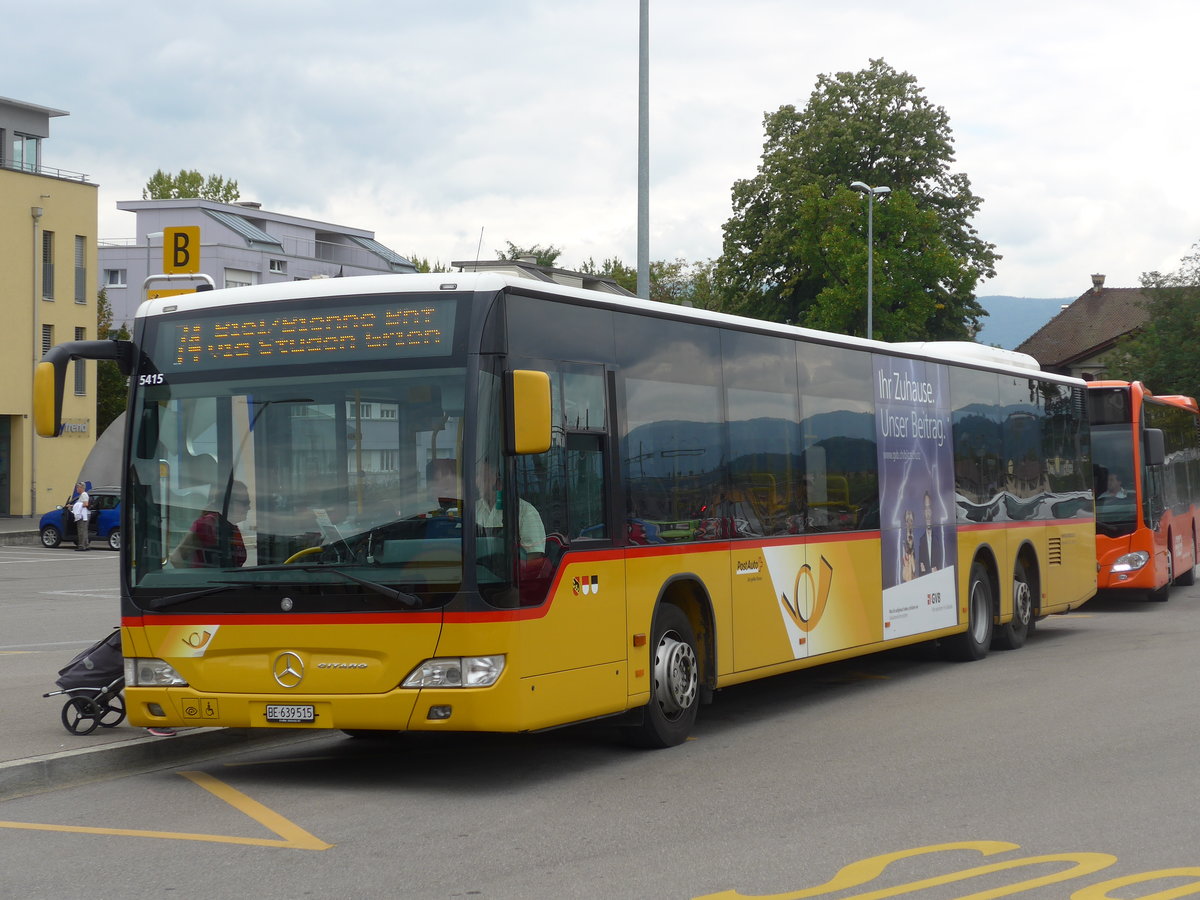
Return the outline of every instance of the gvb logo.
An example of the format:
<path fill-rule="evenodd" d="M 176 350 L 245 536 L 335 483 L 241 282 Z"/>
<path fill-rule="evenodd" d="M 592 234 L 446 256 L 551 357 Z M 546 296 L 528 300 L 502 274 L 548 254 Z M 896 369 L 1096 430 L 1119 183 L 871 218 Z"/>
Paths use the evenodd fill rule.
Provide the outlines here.
<path fill-rule="evenodd" d="M 598 575 L 576 577 L 573 580 L 573 592 L 576 596 L 581 594 L 586 595 L 599 593 L 599 582 Z"/>
<path fill-rule="evenodd" d="M 833 573 L 833 567 L 825 558 L 821 557 L 819 578 L 814 578 L 811 566 L 806 563 L 799 568 L 795 582 L 793 595 L 790 599 L 785 591 L 780 594 L 781 601 L 798 628 L 804 632 L 811 632 L 818 624 L 827 606 L 831 588 Z M 810 609 L 806 616 L 805 609 Z"/>

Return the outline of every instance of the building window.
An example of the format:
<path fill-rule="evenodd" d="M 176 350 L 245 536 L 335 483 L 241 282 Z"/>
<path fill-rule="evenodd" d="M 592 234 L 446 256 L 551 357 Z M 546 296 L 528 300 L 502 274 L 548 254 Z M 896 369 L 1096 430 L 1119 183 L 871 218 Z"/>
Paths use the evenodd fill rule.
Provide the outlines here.
<path fill-rule="evenodd" d="M 39 138 L 14 132 L 13 151 L 13 168 L 31 172 L 37 172 L 38 161 Z"/>
<path fill-rule="evenodd" d="M 103 269 L 105 287 L 126 287 L 127 269 Z"/>
<path fill-rule="evenodd" d="M 86 237 L 76 234 L 74 247 L 75 253 L 75 294 L 74 298 L 76 303 L 86 304 L 87 298 L 86 255 L 87 248 Z"/>
<path fill-rule="evenodd" d="M 381 419 L 397 419 L 397 408 L 394 406 L 381 406 L 379 411 Z"/>
<path fill-rule="evenodd" d="M 278 259 L 269 259 L 269 271 L 274 274 L 286 275 L 287 271 L 287 265 L 286 260 Z"/>
<path fill-rule="evenodd" d="M 42 294 L 44 299 L 54 299 L 54 232 L 48 231 L 43 231 L 42 264 Z"/>
<path fill-rule="evenodd" d="M 224 273 L 224 285 L 226 288 L 250 286 L 258 282 L 256 273 L 250 271 L 227 268 Z"/>
<path fill-rule="evenodd" d="M 42 325 L 42 347 L 43 357 L 54 345 L 54 326 L 49 324 Z"/>
<path fill-rule="evenodd" d="M 86 374 L 85 361 L 81 359 L 74 360 L 74 391 L 76 395 L 86 395 Z M 82 327 L 76 327 L 74 330 L 75 340 L 78 341 L 86 340 L 86 329 Z"/>

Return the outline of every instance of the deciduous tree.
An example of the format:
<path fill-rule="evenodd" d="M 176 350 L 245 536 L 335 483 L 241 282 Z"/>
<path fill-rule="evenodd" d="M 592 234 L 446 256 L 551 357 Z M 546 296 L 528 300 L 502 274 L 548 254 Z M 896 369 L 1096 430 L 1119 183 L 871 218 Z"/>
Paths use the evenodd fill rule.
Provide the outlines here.
<path fill-rule="evenodd" d="M 97 363 L 97 385 L 96 434 L 100 435 L 127 407 L 127 397 L 128 385 L 127 378 L 120 371 L 116 362 L 109 360 L 102 360 Z M 113 316 L 111 304 L 107 299 L 106 290 L 102 288 L 97 294 L 97 336 L 101 339 L 110 338 L 129 339 L 130 334 L 123 324 L 120 329 L 112 330 Z"/>
<path fill-rule="evenodd" d="M 766 140 L 757 176 L 733 184 L 733 214 L 724 227 L 724 246 L 715 272 L 724 308 L 763 318 L 861 334 L 866 333 L 867 199 L 847 187 L 854 181 L 892 188 L 888 198 L 874 203 L 874 315 L 876 336 L 889 340 L 969 338 L 985 313 L 973 294 L 978 281 L 995 275 L 996 248 L 980 238 L 970 221 L 983 201 L 972 193 L 967 175 L 952 172 L 953 143 L 946 111 L 930 103 L 912 75 L 894 70 L 880 58 L 861 71 L 822 75 L 804 110 L 787 105 L 765 117 Z"/>
<path fill-rule="evenodd" d="M 239 199 L 240 194 L 237 181 L 214 174 L 204 176 L 199 171 L 182 169 L 175 176 L 159 169 L 150 178 L 143 189 L 143 199 L 164 199 L 199 198 L 224 203 L 231 203 Z"/>
<path fill-rule="evenodd" d="M 1200 356 L 1194 350 L 1200 340 L 1200 243 L 1196 243 L 1176 271 L 1164 274 L 1156 271 L 1144 273 L 1141 280 L 1148 318 L 1144 325 L 1121 340 L 1105 359 L 1108 374 L 1113 378 L 1142 381 L 1156 393 L 1200 397 Z"/>
<path fill-rule="evenodd" d="M 543 246 L 539 245 L 533 245 L 527 248 L 519 247 L 508 240 L 506 250 L 496 250 L 497 259 L 506 260 L 517 260 L 527 257 L 533 257 L 537 265 L 552 267 L 556 266 L 558 258 L 562 252 L 561 248 L 557 248 L 552 245 Z"/>

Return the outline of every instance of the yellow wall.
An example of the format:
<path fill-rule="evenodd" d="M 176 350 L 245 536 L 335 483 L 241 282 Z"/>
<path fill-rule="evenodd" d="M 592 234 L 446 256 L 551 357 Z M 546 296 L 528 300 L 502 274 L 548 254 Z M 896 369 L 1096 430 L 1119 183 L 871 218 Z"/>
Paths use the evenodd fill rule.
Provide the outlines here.
<path fill-rule="evenodd" d="M 12 428 L 8 507 L 11 515 L 41 515 L 67 498 L 95 441 L 96 389 L 96 363 L 86 362 L 86 394 L 74 394 L 74 372 L 69 370 L 63 405 L 63 421 L 84 428 L 53 439 L 32 437 L 31 399 L 33 367 L 41 357 L 41 325 L 54 325 L 54 343 L 75 339 L 75 328 L 84 327 L 87 340 L 96 338 L 98 191 L 96 185 L 0 168 L 0 279 L 0 318 L 10 351 L 0 354 L 0 415 L 8 417 Z M 53 301 L 42 299 L 42 231 L 54 232 L 55 273 Z M 75 302 L 75 236 L 84 237 L 86 273 L 83 304 Z M 44 211 L 36 227 L 31 208 L 40 207 Z"/>

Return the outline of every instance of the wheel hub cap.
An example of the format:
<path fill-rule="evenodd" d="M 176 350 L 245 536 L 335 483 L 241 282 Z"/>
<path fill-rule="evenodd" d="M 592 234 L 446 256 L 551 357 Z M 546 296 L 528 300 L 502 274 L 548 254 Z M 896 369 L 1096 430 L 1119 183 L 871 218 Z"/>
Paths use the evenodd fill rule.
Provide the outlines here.
<path fill-rule="evenodd" d="M 656 655 L 654 671 L 656 698 L 665 715 L 675 715 L 688 708 L 694 700 L 698 689 L 698 670 L 696 656 L 690 646 L 667 635 L 661 641 Z"/>

